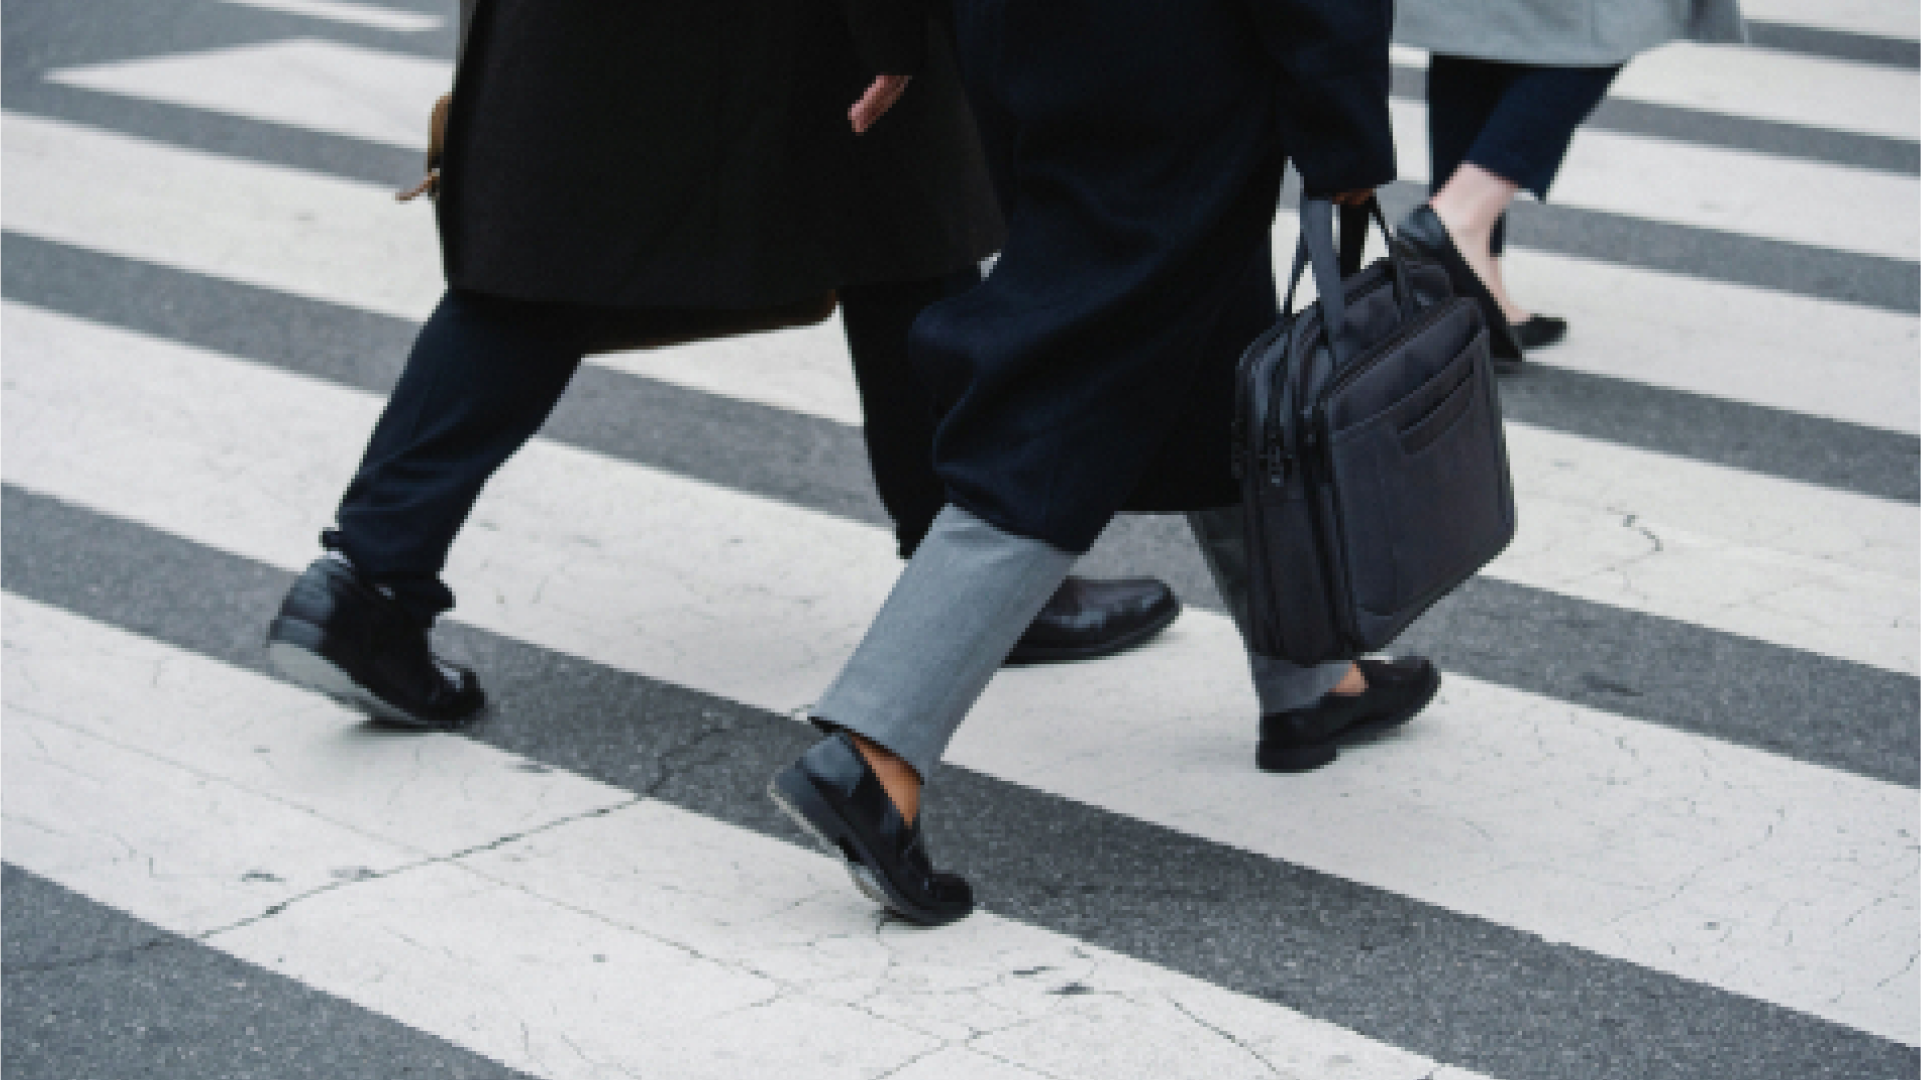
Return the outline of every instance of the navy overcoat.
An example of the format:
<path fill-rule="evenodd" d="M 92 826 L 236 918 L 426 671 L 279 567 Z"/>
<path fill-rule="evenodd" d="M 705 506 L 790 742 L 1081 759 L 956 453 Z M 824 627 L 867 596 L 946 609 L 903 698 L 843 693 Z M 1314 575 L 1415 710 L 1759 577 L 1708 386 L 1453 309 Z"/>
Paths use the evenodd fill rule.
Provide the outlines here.
<path fill-rule="evenodd" d="M 1005 530 L 1078 552 L 1089 547 L 1115 511 L 1197 509 L 1239 501 L 1230 472 L 1229 438 L 1233 368 L 1240 353 L 1276 316 L 1269 238 L 1285 161 L 1290 155 L 1310 193 L 1328 194 L 1385 184 L 1396 174 L 1388 109 L 1391 0 L 955 0 L 958 52 L 1009 232 L 1003 254 L 982 286 L 927 310 L 913 329 L 914 359 L 945 413 L 936 444 L 936 463 L 952 501 Z"/>

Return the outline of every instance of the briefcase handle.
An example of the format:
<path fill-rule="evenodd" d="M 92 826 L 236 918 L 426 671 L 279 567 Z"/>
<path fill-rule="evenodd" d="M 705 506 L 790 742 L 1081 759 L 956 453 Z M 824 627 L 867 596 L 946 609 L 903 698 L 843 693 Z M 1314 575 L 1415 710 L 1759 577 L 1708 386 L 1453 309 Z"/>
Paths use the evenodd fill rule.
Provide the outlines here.
<path fill-rule="evenodd" d="M 1343 204 L 1338 204 L 1339 273 L 1343 279 L 1359 273 L 1363 266 L 1366 239 L 1370 224 L 1370 208 L 1368 204 Z"/>
<path fill-rule="evenodd" d="M 1416 313 L 1414 297 L 1403 255 L 1394 243 L 1378 199 L 1371 196 L 1363 207 L 1341 207 L 1342 229 L 1340 252 L 1336 251 L 1334 229 L 1335 203 L 1325 198 L 1303 197 L 1300 214 L 1300 239 L 1283 306 L 1283 315 L 1292 315 L 1296 291 L 1304 269 L 1312 267 L 1322 313 L 1322 328 L 1336 369 L 1344 363 L 1337 329 L 1345 326 L 1345 292 L 1341 284 L 1345 275 L 1357 272 L 1370 218 L 1389 240 L 1387 247 L 1395 295 L 1403 321 L 1411 320 Z"/>

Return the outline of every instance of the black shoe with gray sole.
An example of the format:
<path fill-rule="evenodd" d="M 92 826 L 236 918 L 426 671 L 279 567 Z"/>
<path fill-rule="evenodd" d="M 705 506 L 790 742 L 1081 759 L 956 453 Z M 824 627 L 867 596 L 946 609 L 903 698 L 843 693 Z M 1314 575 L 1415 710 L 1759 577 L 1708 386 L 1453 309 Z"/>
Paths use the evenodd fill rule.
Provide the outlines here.
<path fill-rule="evenodd" d="M 1257 766 L 1267 772 L 1297 772 L 1315 769 L 1334 761 L 1340 746 L 1367 741 L 1408 722 L 1431 702 L 1440 687 L 1440 674 L 1428 659 L 1414 657 L 1392 660 L 1365 658 L 1356 661 L 1368 685 L 1363 693 L 1351 695 L 1328 693 L 1313 707 L 1266 715 L 1261 720 L 1261 736 L 1257 749 Z"/>
<path fill-rule="evenodd" d="M 932 867 L 919 822 L 906 823 L 847 733 L 840 732 L 823 739 L 773 778 L 767 790 L 772 800 L 829 854 L 842 858 L 856 887 L 871 900 L 910 922 L 925 926 L 941 926 L 965 917 L 975 908 L 970 884 L 957 875 L 939 872 Z"/>
<path fill-rule="evenodd" d="M 332 556 L 316 560 L 291 587 L 268 631 L 269 659 L 276 671 L 288 680 L 326 695 L 381 722 L 412 728 L 438 730 L 455 727 L 474 716 L 486 702 L 473 672 L 444 663 L 431 652 L 427 632 L 398 603 L 362 577 L 350 564 Z"/>
<path fill-rule="evenodd" d="M 1006 657 L 1008 666 L 1040 665 L 1098 658 L 1131 649 L 1150 641 L 1180 616 L 1181 604 L 1168 585 L 1151 577 L 1100 581 L 1069 575 Z"/>

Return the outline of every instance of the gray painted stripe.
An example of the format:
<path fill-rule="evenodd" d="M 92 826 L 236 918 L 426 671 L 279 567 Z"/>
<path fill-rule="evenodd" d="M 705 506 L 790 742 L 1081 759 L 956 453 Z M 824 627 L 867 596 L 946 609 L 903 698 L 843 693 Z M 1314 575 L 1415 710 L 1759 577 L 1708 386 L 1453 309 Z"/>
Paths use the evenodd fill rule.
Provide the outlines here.
<path fill-rule="evenodd" d="M 267 122 L 51 84 L 41 84 L 7 96 L 7 110 L 30 113 L 212 153 L 287 166 L 399 190 L 418 181 L 423 168 L 423 154 L 343 136 L 289 128 Z"/>
<path fill-rule="evenodd" d="M 1589 120 L 1588 126 L 1635 135 L 1647 135 L 1678 141 L 1750 151 L 1906 175 L 1921 173 L 1921 145 L 1911 140 L 1822 129 L 1778 121 L 1721 114 L 1711 111 L 1611 98 L 1603 101 Z M 1425 102 L 1425 73 L 1423 69 L 1397 66 L 1392 76 L 1395 96 Z"/>
<path fill-rule="evenodd" d="M 1845 61 L 1908 69 L 1921 69 L 1921 42 L 1864 33 L 1748 19 L 1746 23 L 1751 44 L 1765 48 Z"/>
<path fill-rule="evenodd" d="M 1114 949 L 1355 1029 L 1365 1035 L 1509 1079 L 1885 1077 L 1912 1073 L 1917 1051 L 1787 1010 L 1544 941 L 1540 938 L 951 767 L 940 779 L 940 814 L 929 819 L 939 850 L 983 888 L 994 911 Z M 470 734 L 481 741 L 767 834 L 801 841 L 761 796 L 765 780 L 812 737 L 805 728 L 783 718 L 450 623 L 442 632 L 452 649 L 487 673 L 496 705 Z M 0 575 L 7 590 L 251 670 L 263 670 L 262 627 L 291 578 L 284 572 L 9 486 L 0 499 Z"/>
<path fill-rule="evenodd" d="M 523 1074 L 387 1018 L 100 905 L 10 864 L 0 874 L 0 892 L 4 897 L 4 990 L 0 1069 L 11 1080 L 66 1080 L 77 1077 L 139 1077 L 143 1080 L 205 1080 L 210 1077 L 272 1077 L 278 1080 L 510 1080 Z"/>
<path fill-rule="evenodd" d="M 1569 433 L 1652 449 L 1679 456 L 1778 477 L 1910 503 L 1921 502 L 1921 438 L 1770 407 L 1741 403 L 1595 374 L 1533 364 L 1501 380 L 1502 408 L 1506 417 Z"/>
<path fill-rule="evenodd" d="M 1480 578 L 1436 607 L 1402 639 L 1405 648 L 1430 652 L 1444 667 L 1514 687 L 1903 784 L 1921 783 L 1920 680 L 1522 586 Z M 4 295 L 55 310 L 216 350 L 384 394 L 395 379 L 415 331 L 410 323 L 9 235 L 4 259 Z M 544 433 L 561 442 L 864 522 L 887 524 L 873 492 L 859 431 L 842 425 L 590 366 L 583 369 Z M 1717 423 L 1735 430 L 1721 437 L 1728 447 L 1770 444 L 1779 413 L 1639 387 L 1597 401 L 1577 396 L 1558 406 L 1549 395 L 1561 384 L 1546 379 L 1511 382 L 1516 414 L 1566 415 L 1593 426 L 1615 409 L 1673 407 L 1673 424 Z M 1186 538 L 1171 519 L 1143 518 L 1116 527 L 1119 549 L 1102 552 L 1101 572 L 1155 573 L 1171 581 L 1188 601 L 1218 610 L 1219 599 Z M 1905 439 L 1905 465 L 1912 470 L 1914 439 Z M 751 447 L 736 436 L 755 431 Z"/>

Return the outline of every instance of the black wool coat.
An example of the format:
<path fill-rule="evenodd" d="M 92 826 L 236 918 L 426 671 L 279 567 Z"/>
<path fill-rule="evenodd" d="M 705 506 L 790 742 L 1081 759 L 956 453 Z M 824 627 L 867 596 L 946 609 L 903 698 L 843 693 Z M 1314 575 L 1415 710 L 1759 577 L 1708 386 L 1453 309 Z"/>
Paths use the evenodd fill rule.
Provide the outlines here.
<path fill-rule="evenodd" d="M 644 308 L 744 309 L 793 304 L 850 282 L 916 280 L 960 270 L 998 249 L 1003 231 L 958 79 L 948 28 L 905 0 L 481 0 L 472 13 L 456 81 L 437 209 L 449 286 L 514 298 Z M 917 76 L 898 105 L 864 136 L 852 135 L 846 111 L 881 70 Z"/>
<path fill-rule="evenodd" d="M 1010 231 L 1000 259 L 980 287 L 930 307 L 914 325 L 912 353 L 944 416 L 936 441 L 936 467 L 953 501 L 1007 531 L 1075 552 L 1087 549 L 1117 510 L 1195 510 L 1236 503 L 1229 438 L 1235 361 L 1277 314 L 1269 238 L 1284 164 L 1291 157 L 1310 193 L 1326 194 L 1384 185 L 1396 172 L 1388 110 L 1391 0 L 954 0 L 960 57 Z"/>

